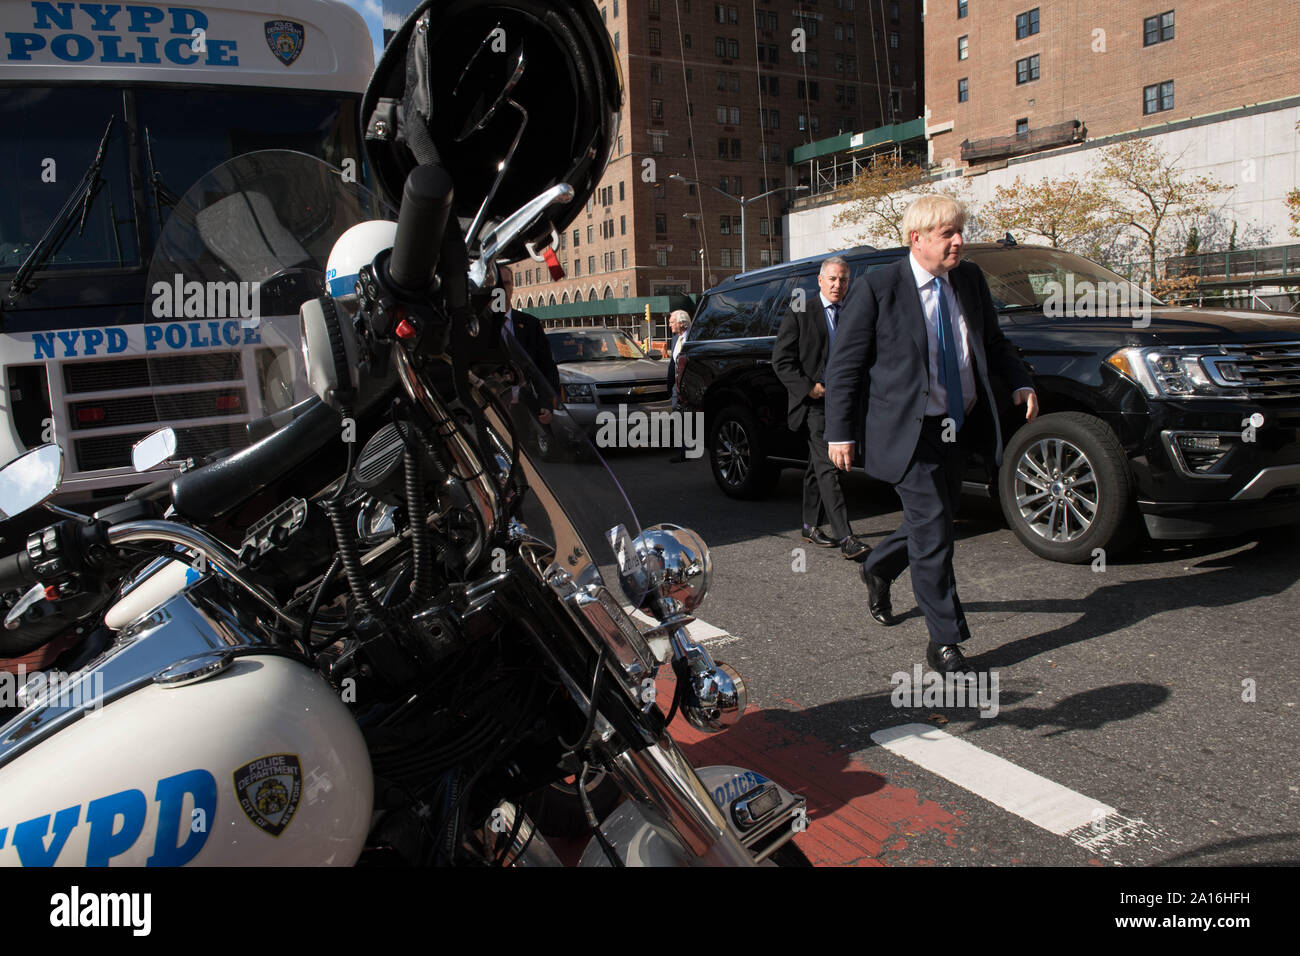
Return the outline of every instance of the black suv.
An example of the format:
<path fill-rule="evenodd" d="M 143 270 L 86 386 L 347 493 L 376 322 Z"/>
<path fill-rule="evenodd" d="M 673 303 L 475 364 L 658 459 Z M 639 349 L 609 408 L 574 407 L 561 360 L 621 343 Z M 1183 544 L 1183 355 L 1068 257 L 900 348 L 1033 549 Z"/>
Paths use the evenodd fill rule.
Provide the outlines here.
<path fill-rule="evenodd" d="M 1259 311 L 1224 311 L 1168 307 L 1097 263 L 1056 249 L 1005 242 L 966 245 L 962 255 L 980 266 L 988 280 L 1003 330 L 1034 376 L 1042 410 L 1033 424 L 1023 422 L 1023 407 L 1000 409 L 1006 446 L 1002 468 L 972 455 L 964 490 L 998 499 L 1012 529 L 1030 550 L 1054 561 L 1083 562 L 1128 544 L 1140 527 L 1131 512 L 1138 511 L 1150 537 L 1164 539 L 1207 537 L 1300 521 L 1300 318 Z M 731 497 L 758 497 L 771 490 L 782 468 L 806 464 L 806 441 L 787 428 L 786 393 L 770 364 L 775 336 L 784 312 L 799 300 L 817 305 L 819 255 L 732 277 L 703 296 L 679 360 L 679 395 L 686 409 L 704 412 L 711 469 L 720 488 Z M 839 253 L 849 263 L 851 282 L 908 254 L 906 249 L 859 248 Z"/>

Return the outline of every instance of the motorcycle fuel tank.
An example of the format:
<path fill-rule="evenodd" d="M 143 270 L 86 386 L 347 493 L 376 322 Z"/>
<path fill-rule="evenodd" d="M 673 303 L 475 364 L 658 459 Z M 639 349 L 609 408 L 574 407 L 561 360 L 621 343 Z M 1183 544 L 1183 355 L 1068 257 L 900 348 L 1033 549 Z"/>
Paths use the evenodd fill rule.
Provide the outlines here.
<path fill-rule="evenodd" d="M 82 673 L 48 690 L 0 730 L 0 865 L 142 866 L 211 865 L 350 865 L 359 858 L 370 823 L 373 783 L 365 742 L 347 707 L 321 677 L 300 661 L 274 652 L 235 620 L 218 601 L 204 600 L 196 587 L 178 595 L 122 631 L 111 649 Z"/>

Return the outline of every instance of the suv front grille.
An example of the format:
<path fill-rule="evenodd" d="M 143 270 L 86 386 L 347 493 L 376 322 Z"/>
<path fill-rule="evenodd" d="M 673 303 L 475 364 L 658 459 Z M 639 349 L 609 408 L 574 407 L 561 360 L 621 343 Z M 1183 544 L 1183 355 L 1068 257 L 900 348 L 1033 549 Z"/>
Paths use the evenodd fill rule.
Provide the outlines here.
<path fill-rule="evenodd" d="M 645 404 L 666 401 L 671 397 L 663 380 L 630 381 L 599 383 L 594 387 L 601 404 Z"/>
<path fill-rule="evenodd" d="M 1218 362 L 1220 374 L 1229 379 L 1229 384 L 1249 390 L 1252 398 L 1300 398 L 1300 342 L 1234 346 L 1230 345 L 1223 346 L 1227 359 L 1240 377 L 1240 382 L 1232 380 L 1223 366 L 1223 359 Z"/>

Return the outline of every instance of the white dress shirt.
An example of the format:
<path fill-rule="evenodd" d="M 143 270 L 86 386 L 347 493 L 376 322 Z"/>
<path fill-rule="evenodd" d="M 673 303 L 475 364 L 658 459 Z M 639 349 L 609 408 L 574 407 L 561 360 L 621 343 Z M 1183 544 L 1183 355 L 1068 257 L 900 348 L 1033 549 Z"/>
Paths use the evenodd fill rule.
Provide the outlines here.
<path fill-rule="evenodd" d="M 925 318 L 928 347 L 929 395 L 924 414 L 928 416 L 944 416 L 948 415 L 947 392 L 939 378 L 938 302 L 934 285 L 935 276 L 922 267 L 913 254 L 909 254 L 909 260 L 919 292 Z M 958 359 L 964 411 L 968 414 L 978 398 L 971 359 L 968 327 L 965 316 L 947 275 L 943 275 L 941 279 L 958 346 Z"/>

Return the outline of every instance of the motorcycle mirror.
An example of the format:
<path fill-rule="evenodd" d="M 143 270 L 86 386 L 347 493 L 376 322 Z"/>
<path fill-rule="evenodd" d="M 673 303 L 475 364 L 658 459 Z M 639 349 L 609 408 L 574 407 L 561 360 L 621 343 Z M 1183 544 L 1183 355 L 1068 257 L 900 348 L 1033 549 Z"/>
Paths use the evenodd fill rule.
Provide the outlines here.
<path fill-rule="evenodd" d="M 569 203 L 575 197 L 575 190 L 568 183 L 559 183 L 537 195 L 514 212 L 482 240 L 480 257 L 470 265 L 469 275 L 471 282 L 479 289 L 485 288 L 488 278 L 488 268 L 495 258 L 498 252 L 513 243 L 522 233 L 531 228 L 552 205 Z"/>
<path fill-rule="evenodd" d="M 0 468 L 0 520 L 6 520 L 44 503 L 50 498 L 60 485 L 63 471 L 63 451 L 57 444 L 45 444 L 22 455 Z"/>
<path fill-rule="evenodd" d="M 134 444 L 132 448 L 132 462 L 134 470 L 138 473 L 147 471 L 171 459 L 177 449 L 177 437 L 174 429 L 167 427 L 152 433 Z"/>

